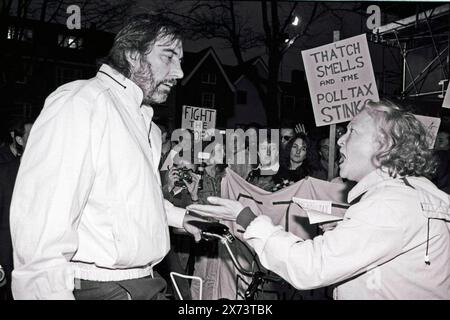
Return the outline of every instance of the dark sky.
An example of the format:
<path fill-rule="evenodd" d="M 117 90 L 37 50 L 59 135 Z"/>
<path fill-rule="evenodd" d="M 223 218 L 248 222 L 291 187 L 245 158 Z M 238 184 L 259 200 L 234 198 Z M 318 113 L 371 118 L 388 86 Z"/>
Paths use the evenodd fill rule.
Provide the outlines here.
<path fill-rule="evenodd" d="M 342 17 L 343 24 L 336 15 L 330 14 L 324 16 L 320 19 L 312 23 L 312 36 L 306 39 L 299 39 L 286 53 L 281 70 L 281 78 L 288 81 L 292 69 L 303 69 L 300 52 L 302 50 L 322 45 L 333 41 L 333 30 L 341 30 L 341 38 L 345 38 L 360 34 L 369 31 L 365 26 L 366 20 L 366 16 L 353 12 L 349 12 L 339 11 L 339 16 Z M 402 18 L 415 14 L 418 9 L 415 3 L 403 1 L 404 2 L 382 2 L 364 1 L 343 3 L 343 1 L 325 2 L 331 8 L 346 8 L 347 5 L 359 4 L 364 11 L 370 4 L 376 4 L 380 6 L 382 15 L 381 25 L 394 21 L 394 17 L 400 16 Z M 228 49 L 224 49 L 224 43 L 216 40 L 203 40 L 199 41 L 185 41 L 184 46 L 187 51 L 198 51 L 203 49 L 208 46 L 214 47 L 223 63 L 228 64 L 234 64 L 236 63 L 233 53 Z M 249 19 L 255 30 L 262 30 L 261 13 L 259 1 L 236 1 L 236 7 L 238 14 Z M 308 16 L 307 12 L 312 6 L 313 1 L 299 1 L 296 13 L 301 19 L 306 20 Z M 167 4 L 167 0 L 160 0 L 146 1 L 142 0 L 138 3 L 137 10 L 141 10 L 144 8 L 151 8 L 159 3 Z M 249 59 L 257 55 L 261 55 L 265 58 L 265 47 L 259 47 L 247 52 L 246 57 Z M 293 1 L 278 1 L 281 8 L 280 12 L 289 10 Z M 423 9 L 427 9 L 431 6 L 436 6 L 436 2 L 434 3 L 419 1 L 420 5 L 419 10 Z M 182 6 L 188 6 L 191 1 L 182 1 Z M 291 27 L 290 34 L 295 34 L 295 27 Z"/>

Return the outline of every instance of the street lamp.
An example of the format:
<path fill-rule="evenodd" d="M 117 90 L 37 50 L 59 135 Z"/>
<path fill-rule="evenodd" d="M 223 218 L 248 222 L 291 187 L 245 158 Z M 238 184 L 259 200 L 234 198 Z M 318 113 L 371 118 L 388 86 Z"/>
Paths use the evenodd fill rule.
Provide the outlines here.
<path fill-rule="evenodd" d="M 300 35 L 299 31 L 294 34 L 296 35 L 291 38 L 289 35 L 290 34 L 285 34 L 284 39 L 285 47 L 283 50 L 283 52 L 287 51 L 290 47 L 293 43 L 294 44 Z M 297 27 L 300 25 L 301 21 L 301 19 L 296 15 L 291 23 L 292 26 Z"/>

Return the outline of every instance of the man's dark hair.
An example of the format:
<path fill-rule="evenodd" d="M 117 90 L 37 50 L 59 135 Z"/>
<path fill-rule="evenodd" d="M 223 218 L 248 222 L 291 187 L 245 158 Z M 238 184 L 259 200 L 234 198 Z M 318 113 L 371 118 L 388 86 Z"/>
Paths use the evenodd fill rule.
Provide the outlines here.
<path fill-rule="evenodd" d="M 181 26 L 173 21 L 159 14 L 140 14 L 132 17 L 128 23 L 119 31 L 114 40 L 114 42 L 106 61 L 109 65 L 127 77 L 130 77 L 130 65 L 126 57 L 127 52 L 139 52 L 142 56 L 151 51 L 153 45 L 158 39 L 167 37 L 168 41 L 182 40 Z"/>
<path fill-rule="evenodd" d="M 8 132 L 12 132 L 14 133 L 14 137 L 23 137 L 25 133 L 25 125 L 28 124 L 32 124 L 35 122 L 31 119 L 24 119 L 20 118 L 22 119 L 15 119 L 10 122 L 8 128 Z"/>

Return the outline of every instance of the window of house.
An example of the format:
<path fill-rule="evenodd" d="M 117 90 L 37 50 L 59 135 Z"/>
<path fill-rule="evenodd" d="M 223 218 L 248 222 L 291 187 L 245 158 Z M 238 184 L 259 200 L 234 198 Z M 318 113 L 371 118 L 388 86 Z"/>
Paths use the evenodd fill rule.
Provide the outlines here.
<path fill-rule="evenodd" d="M 7 39 L 10 40 L 14 39 L 14 29 L 11 25 L 10 27 L 9 25 L 7 35 Z"/>
<path fill-rule="evenodd" d="M 247 104 L 247 91 L 239 90 L 236 93 L 236 103 L 239 104 Z"/>
<path fill-rule="evenodd" d="M 33 38 L 33 31 L 32 29 L 24 28 L 20 28 L 16 26 L 10 26 L 8 27 L 7 38 L 9 40 L 18 40 L 26 42 L 31 42 Z"/>
<path fill-rule="evenodd" d="M 62 34 L 58 35 L 58 46 L 66 48 L 77 49 L 81 49 L 83 44 L 83 40 L 81 37 L 68 35 L 67 35 Z"/>
<path fill-rule="evenodd" d="M 202 93 L 201 104 L 203 108 L 214 108 L 215 106 L 215 94 L 213 93 L 208 92 L 204 92 Z"/>
<path fill-rule="evenodd" d="M 207 84 L 216 84 L 216 74 L 214 73 L 202 73 L 201 78 L 202 83 Z"/>

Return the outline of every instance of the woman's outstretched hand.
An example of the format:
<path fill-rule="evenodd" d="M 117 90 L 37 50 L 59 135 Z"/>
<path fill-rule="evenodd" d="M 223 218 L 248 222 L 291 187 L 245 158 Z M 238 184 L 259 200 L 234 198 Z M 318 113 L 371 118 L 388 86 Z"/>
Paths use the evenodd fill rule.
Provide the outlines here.
<path fill-rule="evenodd" d="M 223 220 L 230 220 L 234 221 L 237 217 L 244 207 L 240 202 L 234 200 L 226 199 L 218 197 L 208 197 L 208 201 L 213 205 L 207 205 L 193 204 L 188 206 L 187 209 L 196 213 L 200 215 L 208 217 L 212 217 Z"/>

